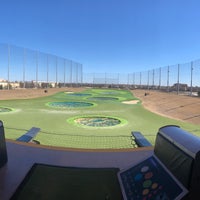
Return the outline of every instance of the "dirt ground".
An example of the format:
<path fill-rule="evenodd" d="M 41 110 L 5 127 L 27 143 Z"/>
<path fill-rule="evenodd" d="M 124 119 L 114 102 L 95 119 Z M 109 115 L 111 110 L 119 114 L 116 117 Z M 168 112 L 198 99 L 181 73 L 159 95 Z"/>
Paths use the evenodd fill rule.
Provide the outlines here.
<path fill-rule="evenodd" d="M 133 90 L 132 92 L 135 96 L 141 100 L 144 107 L 149 110 L 158 114 L 172 118 L 195 124 L 200 125 L 200 98 L 198 97 L 194 97 L 183 95 L 178 95 L 174 93 L 169 93 L 154 91 L 137 90 Z M 144 94 L 146 93 L 147 95 Z"/>
<path fill-rule="evenodd" d="M 50 88 L 46 89 L 24 89 L 6 90 L 0 90 L 0 100 L 18 99 L 25 99 L 41 97 L 55 94 L 56 93 L 63 91 L 70 92 L 70 91 L 77 92 L 84 90 L 84 88 Z"/>
<path fill-rule="evenodd" d="M 136 90 L 132 90 L 133 94 L 142 101 L 143 106 L 147 109 L 158 114 L 172 118 L 184 121 L 195 124 L 200 125 L 200 98 L 196 97 L 192 97 L 174 94 L 172 93 L 166 93 L 155 91 Z M 73 92 L 79 92 L 84 90 L 86 88 L 49 88 L 45 93 L 45 89 L 27 89 L 5 90 L 0 90 L 0 100 L 17 99 L 24 99 L 35 98 L 54 94 L 58 92 L 64 91 L 68 92 L 72 91 Z M 146 92 L 149 95 L 145 95 Z"/>

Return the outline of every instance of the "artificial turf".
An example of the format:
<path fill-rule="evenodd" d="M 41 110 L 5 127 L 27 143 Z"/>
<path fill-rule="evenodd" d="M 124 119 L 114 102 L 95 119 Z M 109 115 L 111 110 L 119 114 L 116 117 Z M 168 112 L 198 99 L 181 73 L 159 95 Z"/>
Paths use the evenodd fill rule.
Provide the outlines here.
<path fill-rule="evenodd" d="M 5 108 L 11 108 L 12 112 L 0 112 L 0 118 L 4 123 L 6 138 L 12 139 L 16 139 L 22 135 L 32 127 L 39 127 L 41 130 L 35 139 L 44 145 L 57 146 L 73 148 L 89 148 L 93 149 L 110 148 L 134 148 L 134 143 L 131 137 L 131 131 L 140 131 L 153 145 L 155 140 L 156 135 L 159 128 L 166 125 L 177 125 L 190 132 L 200 136 L 200 126 L 187 123 L 160 116 L 143 108 L 141 102 L 134 104 L 124 104 L 123 101 L 136 100 L 136 99 L 129 90 L 111 89 L 87 89 L 80 93 L 73 93 L 61 92 L 54 95 L 39 98 L 19 100 L 4 100 L 0 101 L 0 107 Z M 90 116 L 107 116 L 121 119 L 122 123 L 120 125 L 107 127 L 100 127 L 82 126 L 73 121 L 79 117 Z M 93 106 L 83 107 L 54 107 L 50 106 L 50 102 L 89 102 Z"/>
<path fill-rule="evenodd" d="M 117 172 L 120 170 L 116 168 L 82 168 L 62 167 L 40 164 L 34 164 L 34 165 L 25 178 L 11 199 L 12 200 L 36 200 L 48 200 L 66 199 L 75 200 L 87 200 L 91 199 L 100 200 L 104 199 L 107 200 L 122 200 L 122 196 L 119 183 L 117 177 Z"/>

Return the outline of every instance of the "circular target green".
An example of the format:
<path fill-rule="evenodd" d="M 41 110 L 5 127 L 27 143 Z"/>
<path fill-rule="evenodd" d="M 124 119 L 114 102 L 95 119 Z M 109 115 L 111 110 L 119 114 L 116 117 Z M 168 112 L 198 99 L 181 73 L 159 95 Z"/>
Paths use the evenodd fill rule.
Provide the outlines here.
<path fill-rule="evenodd" d="M 13 109 L 5 107 L 0 107 L 0 113 L 10 112 L 14 110 Z"/>
<path fill-rule="evenodd" d="M 50 102 L 46 105 L 53 107 L 60 108 L 71 108 L 86 107 L 92 106 L 94 105 L 93 103 L 85 102 L 76 102 L 72 101 L 74 102 Z"/>
<path fill-rule="evenodd" d="M 100 127 L 98 128 L 105 127 L 112 127 L 126 124 L 128 122 L 125 120 L 117 117 L 107 116 L 78 116 L 68 119 L 69 124 L 70 123 L 73 123 L 77 125 L 88 127 Z"/>

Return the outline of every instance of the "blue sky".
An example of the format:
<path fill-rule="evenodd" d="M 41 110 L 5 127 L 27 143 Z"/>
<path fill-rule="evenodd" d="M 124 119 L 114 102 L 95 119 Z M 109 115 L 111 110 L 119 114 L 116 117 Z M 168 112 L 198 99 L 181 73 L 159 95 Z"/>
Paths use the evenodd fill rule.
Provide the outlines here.
<path fill-rule="evenodd" d="M 71 59 L 83 64 L 83 71 L 87 73 L 91 72 L 128 73 L 137 72 L 179 63 L 189 62 L 200 58 L 200 14 L 199 10 L 200 6 L 200 1 L 196 0 L 0 0 L 0 43 L 7 43 L 60 56 L 66 58 Z"/>

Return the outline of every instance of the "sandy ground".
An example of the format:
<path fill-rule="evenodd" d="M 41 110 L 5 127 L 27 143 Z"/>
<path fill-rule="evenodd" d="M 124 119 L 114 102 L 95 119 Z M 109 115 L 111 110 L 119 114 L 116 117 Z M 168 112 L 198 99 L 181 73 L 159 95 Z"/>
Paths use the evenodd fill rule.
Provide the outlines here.
<path fill-rule="evenodd" d="M 158 114 L 172 118 L 184 121 L 195 124 L 200 125 L 200 98 L 196 97 L 192 97 L 174 94 L 170 93 L 166 93 L 155 91 L 136 90 L 132 90 L 133 94 L 142 101 L 143 106 L 147 109 Z M 61 91 L 70 92 L 79 92 L 85 90 L 85 88 L 49 88 L 46 93 L 44 89 L 27 89 L 5 90 L 0 90 L 0 100 L 17 99 L 24 99 L 35 98 L 54 94 Z M 129 101 L 123 103 L 133 104 L 137 103 L 137 101 Z M 145 96 L 145 92 L 149 94 Z"/>
<path fill-rule="evenodd" d="M 149 110 L 155 113 L 172 118 L 199 125 L 200 125 L 200 98 L 198 97 L 194 97 L 182 95 L 178 95 L 173 93 L 167 93 L 155 91 L 134 90 L 132 92 L 135 96 L 141 100 L 144 107 Z M 145 92 L 149 94 L 145 96 Z"/>
<path fill-rule="evenodd" d="M 41 97 L 55 94 L 56 93 L 63 91 L 70 92 L 78 92 L 84 90 L 84 88 L 48 88 L 46 93 L 45 90 L 46 89 L 24 89 L 6 90 L 0 90 L 0 100 L 17 99 L 25 99 Z"/>

